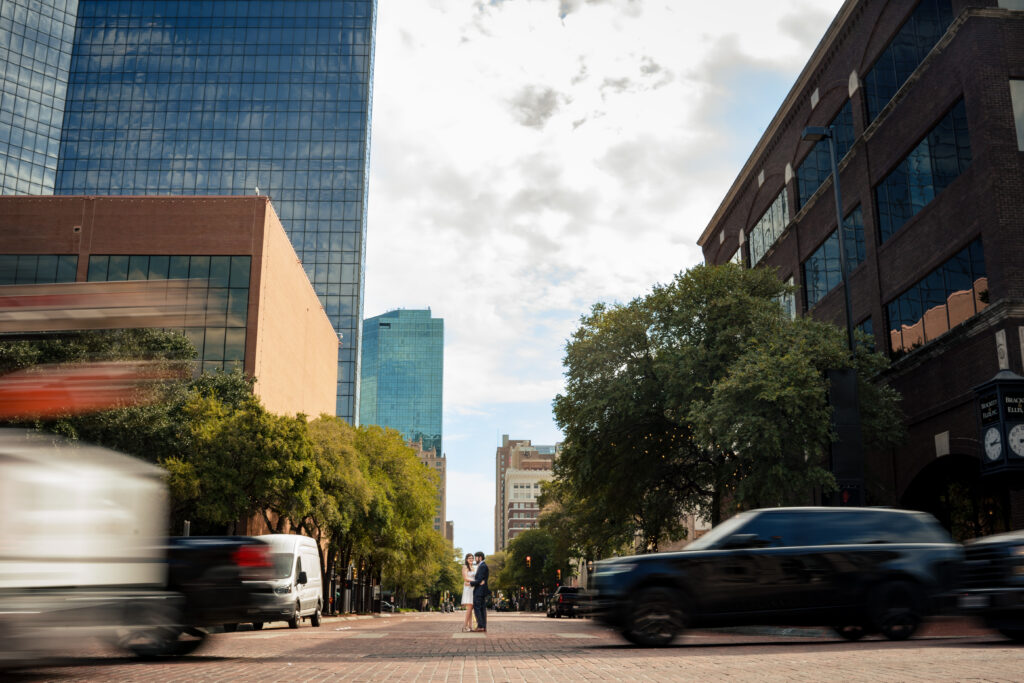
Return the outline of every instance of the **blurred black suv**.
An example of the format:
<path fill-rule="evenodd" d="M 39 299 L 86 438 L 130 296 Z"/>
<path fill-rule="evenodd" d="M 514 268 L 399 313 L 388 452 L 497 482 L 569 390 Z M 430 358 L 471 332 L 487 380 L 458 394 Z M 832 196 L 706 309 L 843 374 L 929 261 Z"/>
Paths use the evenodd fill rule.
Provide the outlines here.
<path fill-rule="evenodd" d="M 926 615 L 939 610 L 955 594 L 957 569 L 964 553 L 932 516 L 918 512 L 876 508 L 805 508 L 762 509 L 741 513 L 723 522 L 679 552 L 632 556 L 597 562 L 592 580 L 592 616 L 618 630 L 630 641 L 645 646 L 667 646 L 684 628 L 759 624 L 826 625 L 848 640 L 855 640 L 870 632 L 880 632 L 894 641 L 909 638 Z"/>
<path fill-rule="evenodd" d="M 557 618 L 564 616 L 569 617 L 573 617 L 580 616 L 580 601 L 582 596 L 579 591 L 578 587 L 564 586 L 560 586 L 547 598 L 547 609 L 546 616 Z"/>
<path fill-rule="evenodd" d="M 959 599 L 959 606 L 963 612 L 980 617 L 990 626 L 1018 642 L 1024 642 L 1024 531 L 1015 531 L 969 541 L 964 549 L 966 555 L 961 580 L 962 592 Z"/>

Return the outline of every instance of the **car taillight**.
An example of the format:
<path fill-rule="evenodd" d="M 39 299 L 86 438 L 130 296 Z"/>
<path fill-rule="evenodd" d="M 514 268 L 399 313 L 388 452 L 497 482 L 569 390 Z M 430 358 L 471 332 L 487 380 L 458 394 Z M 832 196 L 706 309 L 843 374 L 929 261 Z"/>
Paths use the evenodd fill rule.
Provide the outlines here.
<path fill-rule="evenodd" d="M 269 569 L 272 565 L 267 547 L 263 546 L 248 545 L 241 547 L 234 552 L 232 558 L 235 565 L 240 568 L 252 570 Z"/>
<path fill-rule="evenodd" d="M 563 596 L 561 595 L 559 595 L 559 599 L 558 602 L 561 603 L 563 602 Z"/>

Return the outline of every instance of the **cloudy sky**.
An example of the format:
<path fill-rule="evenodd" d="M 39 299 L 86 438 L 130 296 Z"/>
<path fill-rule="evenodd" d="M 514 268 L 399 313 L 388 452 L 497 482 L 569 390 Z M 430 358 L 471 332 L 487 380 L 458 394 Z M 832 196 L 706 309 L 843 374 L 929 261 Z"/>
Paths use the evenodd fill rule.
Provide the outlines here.
<path fill-rule="evenodd" d="M 561 362 L 566 341 L 593 302 L 625 302 L 702 260 L 696 241 L 838 9 L 842 0 L 737 0 L 719 3 L 675 0 L 380 0 L 377 36 L 365 298 L 367 318 L 395 308 L 429 308 L 445 321 L 444 445 L 448 464 L 448 518 L 455 522 L 455 546 L 493 551 L 494 455 L 502 434 L 544 445 L 562 440 L 551 414 L 551 400 L 564 387 Z"/>

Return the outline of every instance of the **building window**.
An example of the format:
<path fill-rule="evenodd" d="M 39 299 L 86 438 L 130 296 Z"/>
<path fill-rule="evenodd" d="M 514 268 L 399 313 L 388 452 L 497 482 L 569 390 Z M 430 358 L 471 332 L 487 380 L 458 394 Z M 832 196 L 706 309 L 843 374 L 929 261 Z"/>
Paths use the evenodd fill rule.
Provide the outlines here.
<path fill-rule="evenodd" d="M 76 278 L 78 259 L 78 255 L 28 254 L 18 255 L 0 255 L 0 285 L 50 284 L 75 282 Z"/>
<path fill-rule="evenodd" d="M 961 99 L 894 170 L 875 188 L 878 207 L 880 238 L 883 243 L 930 202 L 969 166 L 971 159 L 970 143 L 964 104 Z"/>
<path fill-rule="evenodd" d="M 745 266 L 745 261 L 743 251 L 743 247 L 744 246 L 740 245 L 730 258 L 728 262 L 736 264 L 740 266 Z"/>
<path fill-rule="evenodd" d="M 768 250 L 773 246 L 787 226 L 789 221 L 789 212 L 785 186 L 765 213 L 751 229 L 749 243 L 751 267 L 756 266 Z"/>
<path fill-rule="evenodd" d="M 105 281 L 183 279 L 189 280 L 184 328 L 178 328 L 193 342 L 204 371 L 240 369 L 244 366 L 251 256 L 91 255 L 89 259 L 87 281 Z"/>
<path fill-rule="evenodd" d="M 886 306 L 892 356 L 898 357 L 937 338 L 988 306 L 988 286 L 981 240 L 977 239 Z"/>
<path fill-rule="evenodd" d="M 785 315 L 791 320 L 795 320 L 797 312 L 796 307 L 796 300 L 795 293 L 792 289 L 781 295 L 775 299 L 782 309 Z M 791 288 L 794 286 L 794 279 L 791 275 L 784 283 Z"/>
<path fill-rule="evenodd" d="M 829 149 L 829 140 L 818 141 L 797 169 L 798 208 L 803 207 L 810 198 L 831 174 L 831 163 Z M 844 158 L 852 146 L 854 139 L 853 117 L 851 103 L 849 98 L 830 123 L 838 161 Z"/>
<path fill-rule="evenodd" d="M 869 121 L 873 121 L 932 49 L 952 22 L 951 0 L 922 0 L 912 14 L 902 26 L 864 78 L 864 83 L 869 117 Z"/>
<path fill-rule="evenodd" d="M 840 262 L 839 241 L 838 231 L 833 231 L 824 242 L 803 264 L 803 286 L 806 308 L 811 308 L 842 281 Z M 863 216 L 859 204 L 843 221 L 848 273 L 865 260 L 865 246 Z"/>
<path fill-rule="evenodd" d="M 1024 151 L 1024 80 L 1011 79 L 1009 82 L 1012 106 L 1015 123 L 1018 148 L 1019 151 Z"/>
<path fill-rule="evenodd" d="M 856 326 L 856 330 L 865 333 L 870 338 L 863 343 L 869 350 L 874 351 L 875 349 L 873 325 L 872 318 L 869 317 Z"/>

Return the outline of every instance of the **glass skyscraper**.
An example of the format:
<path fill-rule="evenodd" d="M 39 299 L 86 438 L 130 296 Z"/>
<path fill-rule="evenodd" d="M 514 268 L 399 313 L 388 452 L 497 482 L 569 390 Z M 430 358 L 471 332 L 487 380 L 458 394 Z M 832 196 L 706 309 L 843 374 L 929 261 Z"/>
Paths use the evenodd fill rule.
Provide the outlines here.
<path fill-rule="evenodd" d="M 0 194 L 51 194 L 54 190 L 78 0 L 0 0 Z"/>
<path fill-rule="evenodd" d="M 8 134 L 7 165 L 16 168 L 12 186 L 5 178 L 4 192 L 117 195 L 230 195 L 259 193 L 269 196 L 342 343 L 338 366 L 337 415 L 353 422 L 358 403 L 358 372 L 363 273 L 376 0 L 31 0 L 2 0 L 4 23 L 10 6 L 12 33 L 0 58 L 20 53 L 19 72 L 5 69 L 0 144 L 8 111 L 7 91 L 13 89 L 11 112 L 23 111 L 24 125 Z M 63 113 L 63 122 L 36 133 L 48 154 L 27 151 L 29 123 L 45 105 Z M 56 62 L 52 97 L 33 108 L 31 86 L 39 79 L 45 92 L 49 61 Z M 39 28 L 25 29 L 15 45 L 19 25 L 29 25 L 37 13 Z M 33 58 L 27 62 L 23 53 L 31 40 L 49 47 L 32 46 Z M 48 18 L 37 6 L 53 5 Z M 16 164 L 11 150 L 17 146 L 20 156 Z M 73 40 L 63 26 L 74 25 Z M 40 172 L 23 166 L 39 162 Z M 60 83 L 66 81 L 66 105 Z"/>
<path fill-rule="evenodd" d="M 415 441 L 422 439 L 424 449 L 434 448 L 438 456 L 442 456 L 443 318 L 432 318 L 430 310 L 396 310 L 365 320 L 363 324 L 362 368 L 362 394 L 360 404 L 360 424 L 373 424 L 392 428 L 402 433 L 406 440 Z"/>

